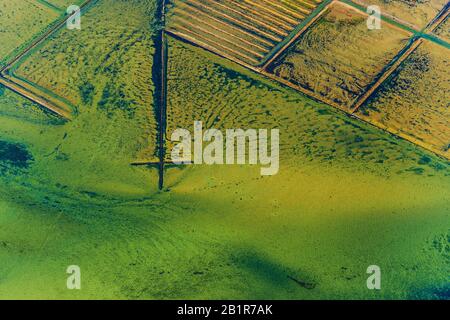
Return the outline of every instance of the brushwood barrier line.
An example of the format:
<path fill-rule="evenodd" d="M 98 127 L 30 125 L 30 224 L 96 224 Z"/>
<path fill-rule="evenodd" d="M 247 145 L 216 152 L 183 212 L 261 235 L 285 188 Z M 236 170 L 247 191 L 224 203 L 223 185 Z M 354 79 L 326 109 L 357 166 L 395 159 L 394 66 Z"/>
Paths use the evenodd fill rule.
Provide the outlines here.
<path fill-rule="evenodd" d="M 51 101 L 58 105 L 60 104 L 66 108 L 63 109 L 72 111 L 73 113 L 77 113 L 77 107 L 70 102 L 70 101 L 63 97 L 56 94 L 52 91 L 38 84 L 34 83 L 23 77 L 16 74 L 11 75 L 3 75 L 2 77 L 20 86 L 25 90 L 29 91 L 31 93 L 38 95 L 44 95 L 49 97 Z"/>
<path fill-rule="evenodd" d="M 160 24 L 154 38 L 155 48 L 152 77 L 155 88 L 154 101 L 156 113 L 158 132 L 157 136 L 158 156 L 159 159 L 158 164 L 158 186 L 159 190 L 162 190 L 164 186 L 165 152 L 166 125 L 167 121 L 167 75 L 168 49 L 167 40 L 165 32 L 165 20 L 166 0 L 161 1 L 156 10 L 156 19 Z"/>
<path fill-rule="evenodd" d="M 72 107 L 71 104 L 67 104 L 58 97 L 53 94 L 48 94 L 48 90 L 40 90 L 40 88 L 33 85 L 31 85 L 27 82 L 17 78 L 6 76 L 0 76 L 0 79 L 3 79 L 3 83 L 8 89 L 12 90 L 35 103 L 39 104 L 42 107 L 50 110 L 69 120 L 72 118 L 72 114 L 76 114 L 76 108 Z"/>
<path fill-rule="evenodd" d="M 0 84 L 12 91 L 29 100 L 39 105 L 52 113 L 57 115 L 67 120 L 71 120 L 71 114 L 50 102 L 46 99 L 27 90 L 17 84 L 10 81 L 0 76 Z"/>
<path fill-rule="evenodd" d="M 450 11 L 450 0 L 440 11 L 434 18 L 433 20 L 429 22 L 427 26 L 425 27 L 424 31 L 428 31 L 433 32 L 447 17 Z"/>
<path fill-rule="evenodd" d="M 166 141 L 167 113 L 167 77 L 168 47 L 166 35 L 162 31 L 162 67 L 163 71 L 162 76 L 162 82 L 161 87 L 162 91 L 161 93 L 162 97 L 161 106 L 161 119 L 160 123 L 161 127 L 160 138 L 160 151 L 159 158 L 160 162 L 159 169 L 160 173 L 159 178 L 159 189 L 162 190 L 164 186 L 164 176 L 165 164 L 166 146 L 165 139 Z"/>

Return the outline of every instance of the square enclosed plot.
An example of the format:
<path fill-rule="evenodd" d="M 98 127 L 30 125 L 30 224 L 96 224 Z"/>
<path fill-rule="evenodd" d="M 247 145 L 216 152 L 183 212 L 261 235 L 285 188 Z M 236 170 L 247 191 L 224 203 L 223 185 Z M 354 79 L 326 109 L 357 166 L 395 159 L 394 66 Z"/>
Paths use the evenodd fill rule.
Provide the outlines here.
<path fill-rule="evenodd" d="M 153 95 L 154 89 L 152 80 L 154 47 L 153 40 L 153 31 L 150 24 L 155 15 L 156 2 L 152 0 L 135 0 L 132 5 L 126 0 L 98 0 L 91 3 L 82 14 L 81 30 L 70 30 L 64 27 L 59 30 L 10 69 L 11 80 L 39 95 L 47 94 L 76 110 L 78 115 L 96 112 L 101 117 L 108 117 L 117 129 L 115 133 L 120 133 L 120 139 L 130 138 L 134 143 L 125 145 L 136 159 L 154 159 L 156 135 L 156 121 L 153 108 Z"/>
<path fill-rule="evenodd" d="M 410 36 L 407 32 L 386 24 L 379 30 L 369 30 L 367 26 L 367 15 L 345 4 L 334 3 L 322 17 L 299 37 L 284 53 L 269 66 L 268 71 L 298 87 L 312 93 L 319 98 L 347 111 L 369 87 L 383 71 L 388 64 L 406 44 Z"/>
<path fill-rule="evenodd" d="M 400 67 L 359 110 L 359 116 L 382 127 L 406 137 L 410 140 L 435 151 L 440 154 L 450 158 L 450 78 L 448 71 L 450 69 L 449 50 L 431 42 L 423 42 L 404 62 Z"/>
<path fill-rule="evenodd" d="M 323 0 L 284 0 L 280 1 L 264 0 L 171 0 L 168 21 L 168 31 L 187 40 L 226 57 L 253 65 L 261 64 L 274 47 L 289 37 L 296 27 L 300 25 L 314 10 Z"/>
<path fill-rule="evenodd" d="M 0 68 L 8 61 L 27 43 L 54 21 L 59 15 L 56 11 L 38 1 L 26 0 L 14 1 L 8 0 L 0 1 Z"/>
<path fill-rule="evenodd" d="M 384 0 L 353 0 L 353 2 L 366 6 L 373 6 L 371 5 L 379 6 L 382 14 L 390 16 L 402 23 L 407 24 L 416 29 L 422 29 L 430 23 L 433 19 L 444 7 L 449 0 L 426 0 L 422 1 L 416 0 L 392 0 L 388 1 Z"/>

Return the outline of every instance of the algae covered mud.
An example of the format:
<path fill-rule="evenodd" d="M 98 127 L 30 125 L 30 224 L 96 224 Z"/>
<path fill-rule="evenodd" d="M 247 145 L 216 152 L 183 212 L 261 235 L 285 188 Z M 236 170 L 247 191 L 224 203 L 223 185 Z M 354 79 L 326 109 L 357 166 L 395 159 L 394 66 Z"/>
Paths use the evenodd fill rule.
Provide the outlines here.
<path fill-rule="evenodd" d="M 448 160 L 281 84 L 180 38 L 164 35 L 164 43 L 159 43 L 160 20 L 156 12 L 159 7 L 154 0 L 97 0 L 84 11 L 81 31 L 60 30 L 21 60 L 10 75 L 20 77 L 37 91 L 44 91 L 70 103 L 76 110 L 71 121 L 62 119 L 7 88 L 0 87 L 0 298 L 51 299 L 443 299 L 449 299 L 448 270 L 450 259 L 450 168 Z M 190 129 L 194 120 L 202 121 L 204 129 L 258 128 L 279 130 L 279 170 L 275 176 L 261 176 L 259 167 L 248 165 L 173 165 L 169 157 L 174 144 L 169 137 L 178 128 Z M 398 100 L 409 96 L 393 94 L 397 82 L 386 82 L 362 110 L 377 111 L 384 105 L 393 108 L 392 95 Z M 378 265 L 381 273 L 381 288 L 368 288 L 368 266 Z M 422 89 L 431 78 L 430 98 L 445 80 L 445 75 L 437 70 L 442 82 L 435 77 L 422 77 L 417 84 Z M 57 17 L 66 1 L 49 1 Z M 407 62 L 395 77 L 404 77 L 411 68 Z M 439 112 L 442 108 L 431 98 L 425 100 Z M 437 137 L 444 142 L 447 129 L 444 125 Z M 434 64 L 427 64 L 426 75 L 433 74 Z M 366 57 L 352 52 L 351 58 Z M 403 126 L 404 130 L 414 130 L 413 126 Z M 159 190 L 162 173 L 164 185 Z M 353 69 L 346 67 L 345 76 Z M 166 46 L 162 57 L 161 44 Z"/>

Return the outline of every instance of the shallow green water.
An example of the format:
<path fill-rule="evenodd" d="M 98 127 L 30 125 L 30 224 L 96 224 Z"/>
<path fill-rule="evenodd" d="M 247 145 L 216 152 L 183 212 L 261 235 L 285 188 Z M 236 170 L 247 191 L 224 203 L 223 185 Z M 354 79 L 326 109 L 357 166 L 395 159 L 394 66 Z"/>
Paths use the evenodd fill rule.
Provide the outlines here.
<path fill-rule="evenodd" d="M 279 126 L 282 138 L 280 174 L 272 177 L 260 177 L 259 168 L 242 166 L 168 168 L 166 172 L 166 189 L 157 192 L 157 174 L 155 169 L 129 166 L 130 155 L 119 152 L 127 140 L 114 135 L 114 123 L 96 111 L 80 114 L 72 123 L 58 123 L 7 90 L 0 100 L 0 139 L 5 145 L 22 146 L 33 160 L 20 170 L 3 172 L 0 178 L 0 298 L 127 298 L 146 299 L 217 298 L 287 299 L 310 298 L 448 298 L 449 228 L 449 170 L 448 163 L 406 142 L 398 140 L 284 88 L 198 50 L 172 42 L 169 87 L 177 87 L 169 95 L 169 111 L 182 112 L 170 120 L 173 127 L 190 124 L 193 112 L 200 111 L 206 116 L 217 111 L 212 96 L 227 95 L 219 105 L 233 108 L 221 122 L 211 122 L 211 127 Z M 366 288 L 367 266 L 377 264 L 382 269 L 382 291 L 371 291 Z M 82 290 L 67 290 L 66 284 L 68 265 L 80 265 Z M 188 58 L 192 61 L 189 70 L 178 67 Z M 223 91 L 212 91 L 203 82 Z"/>

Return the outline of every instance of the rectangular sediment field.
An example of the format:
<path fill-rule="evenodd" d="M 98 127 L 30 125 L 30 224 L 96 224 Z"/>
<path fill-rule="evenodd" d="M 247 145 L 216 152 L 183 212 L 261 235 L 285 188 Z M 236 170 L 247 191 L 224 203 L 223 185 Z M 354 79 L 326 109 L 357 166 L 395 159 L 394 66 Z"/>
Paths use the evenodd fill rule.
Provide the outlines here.
<path fill-rule="evenodd" d="M 411 34 L 392 25 L 385 23 L 381 30 L 369 30 L 366 23 L 367 15 L 348 5 L 335 1 L 310 28 L 300 35 L 294 43 L 268 67 L 267 71 L 283 81 L 329 104 L 348 112 L 358 100 L 372 85 L 398 53 L 408 44 Z"/>
<path fill-rule="evenodd" d="M 290 36 L 294 29 L 306 19 L 323 0 L 282 0 L 278 1 L 266 0 L 171 0 L 169 4 L 168 23 L 167 30 L 172 33 L 191 42 L 223 56 L 255 66 L 259 65 L 275 46 Z"/>

